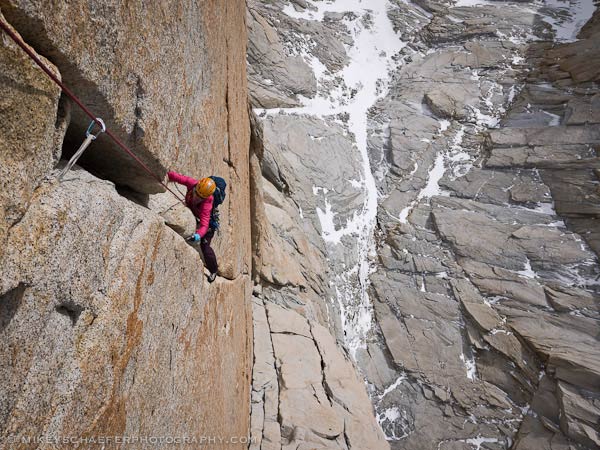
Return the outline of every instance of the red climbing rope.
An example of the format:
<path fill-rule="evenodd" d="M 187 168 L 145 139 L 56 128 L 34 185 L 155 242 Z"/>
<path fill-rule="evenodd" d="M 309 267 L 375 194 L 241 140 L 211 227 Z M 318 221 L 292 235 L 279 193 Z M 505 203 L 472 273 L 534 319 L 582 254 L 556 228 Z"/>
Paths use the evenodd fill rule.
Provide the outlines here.
<path fill-rule="evenodd" d="M 4 21 L 0 20 L 0 26 L 11 38 L 16 44 L 20 46 L 37 65 L 57 84 L 66 95 L 70 98 L 99 126 L 103 127 L 103 125 L 99 120 L 80 100 L 74 93 L 61 82 L 58 78 L 16 34 L 10 28 Z M 105 132 L 120 148 L 128 154 L 148 173 L 185 205 L 185 201 L 166 185 L 159 176 L 155 173 L 116 136 L 107 128 Z"/>

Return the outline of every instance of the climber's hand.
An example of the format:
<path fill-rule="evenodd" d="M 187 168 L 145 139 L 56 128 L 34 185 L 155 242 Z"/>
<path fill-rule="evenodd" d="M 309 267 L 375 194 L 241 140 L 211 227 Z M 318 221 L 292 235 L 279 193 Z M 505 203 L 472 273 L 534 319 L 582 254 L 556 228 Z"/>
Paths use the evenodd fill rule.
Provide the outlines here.
<path fill-rule="evenodd" d="M 193 235 L 188 238 L 188 241 L 192 242 L 196 242 L 200 240 L 200 237 L 198 233 L 194 233 Z"/>

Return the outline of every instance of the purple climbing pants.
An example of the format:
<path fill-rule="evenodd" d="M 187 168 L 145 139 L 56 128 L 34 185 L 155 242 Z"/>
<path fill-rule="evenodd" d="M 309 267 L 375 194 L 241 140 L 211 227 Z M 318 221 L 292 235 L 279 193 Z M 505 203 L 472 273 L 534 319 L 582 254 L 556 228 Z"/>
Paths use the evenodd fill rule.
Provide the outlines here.
<path fill-rule="evenodd" d="M 215 253 L 210 244 L 214 235 L 215 231 L 211 227 L 206 234 L 201 238 L 200 245 L 204 258 L 205 264 L 208 269 L 211 273 L 216 273 L 218 270 L 218 265 Z"/>

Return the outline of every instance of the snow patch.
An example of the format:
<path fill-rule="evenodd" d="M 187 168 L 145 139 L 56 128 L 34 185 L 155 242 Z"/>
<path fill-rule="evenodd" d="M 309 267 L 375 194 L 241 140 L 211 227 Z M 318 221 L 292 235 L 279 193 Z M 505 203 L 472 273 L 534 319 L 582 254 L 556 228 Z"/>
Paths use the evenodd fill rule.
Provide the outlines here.
<path fill-rule="evenodd" d="M 595 9 L 594 0 L 545 0 L 545 5 L 549 11 L 541 15 L 541 19 L 552 27 L 555 33 L 555 41 L 560 42 L 572 42 L 577 41 L 577 35 L 583 26 L 591 17 Z"/>
<path fill-rule="evenodd" d="M 443 120 L 439 120 L 440 128 L 439 132 L 440 134 L 447 130 L 450 126 L 451 122 L 445 119 L 441 119 Z"/>
<path fill-rule="evenodd" d="M 547 124 L 547 126 L 559 126 L 561 123 L 561 116 L 542 110 L 542 113 L 548 116 L 549 116 L 550 120 Z"/>
<path fill-rule="evenodd" d="M 464 442 L 468 444 L 473 445 L 475 450 L 481 450 L 481 445 L 485 443 L 498 443 L 503 442 L 496 438 L 487 438 L 478 436 L 477 438 L 471 438 L 463 440 L 458 441 L 460 442 Z"/>
<path fill-rule="evenodd" d="M 407 379 L 406 373 L 402 373 L 396 380 L 396 381 L 386 388 L 382 394 L 378 395 L 378 399 L 381 400 L 388 394 L 393 391 L 399 386 Z"/>
<path fill-rule="evenodd" d="M 279 109 L 288 113 L 306 114 L 321 117 L 344 114 L 348 117 L 347 127 L 354 136 L 356 145 L 362 158 L 362 177 L 360 184 L 364 198 L 363 206 L 356 210 L 347 222 L 336 228 L 335 221 L 336 212 L 332 209 L 331 202 L 325 197 L 324 209 L 317 207 L 317 214 L 321 223 L 323 239 L 329 244 L 337 246 L 345 235 L 355 239 L 358 250 L 359 265 L 355 273 L 359 280 L 352 279 L 348 272 L 339 274 L 335 281 L 338 298 L 342 311 L 346 346 L 352 356 L 363 346 L 372 321 L 370 302 L 368 296 L 368 276 L 371 270 L 369 256 L 374 250 L 373 231 L 376 224 L 378 193 L 367 150 L 368 124 L 368 112 L 375 102 L 386 95 L 389 73 L 399 64 L 392 59 L 406 44 L 394 30 L 387 13 L 390 6 L 388 0 L 372 0 L 367 2 L 360 0 L 328 1 L 309 1 L 310 8 L 299 12 L 289 3 L 284 9 L 285 14 L 296 19 L 321 21 L 328 12 L 341 13 L 351 11 L 343 20 L 353 39 L 353 45 L 347 48 L 349 64 L 339 72 L 331 74 L 317 58 L 310 55 L 310 48 L 303 49 L 302 56 L 312 67 L 319 84 L 329 81 L 335 88 L 319 94 L 312 99 L 299 96 L 302 106 L 295 108 Z M 344 81 L 334 83 L 334 77 Z M 359 288 L 357 293 L 355 286 L 357 280 Z M 353 187 L 358 187 L 358 183 L 352 183 Z"/>
<path fill-rule="evenodd" d="M 461 353 L 460 358 L 463 363 L 464 363 L 466 370 L 466 375 L 469 380 L 474 381 L 476 378 L 476 365 L 475 361 L 473 357 L 468 357 L 463 353 Z"/>
<path fill-rule="evenodd" d="M 455 2 L 454 7 L 471 7 L 481 5 L 495 6 L 497 5 L 495 2 L 486 0 L 458 0 L 456 1 Z"/>
<path fill-rule="evenodd" d="M 417 199 L 420 200 L 424 198 L 429 198 L 438 195 L 442 193 L 439 183 L 445 172 L 444 155 L 441 153 L 437 155 L 433 165 L 429 172 L 427 185 L 419 193 Z"/>
<path fill-rule="evenodd" d="M 533 270 L 529 259 L 527 257 L 524 265 L 524 269 L 520 271 L 517 271 L 520 277 L 533 279 L 538 278 L 538 277 L 537 273 Z"/>
<path fill-rule="evenodd" d="M 406 426 L 407 418 L 407 414 L 397 406 L 386 408 L 377 413 L 376 418 L 385 435 L 387 440 L 392 441 L 398 441 L 408 436 L 408 430 Z M 398 435 L 397 433 L 398 427 L 403 434 Z"/>

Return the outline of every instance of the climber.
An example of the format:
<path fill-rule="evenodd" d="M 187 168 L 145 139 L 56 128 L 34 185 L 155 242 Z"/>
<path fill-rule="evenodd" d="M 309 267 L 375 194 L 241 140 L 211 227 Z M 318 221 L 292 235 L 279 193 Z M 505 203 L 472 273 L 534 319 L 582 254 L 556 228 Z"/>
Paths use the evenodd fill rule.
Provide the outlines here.
<path fill-rule="evenodd" d="M 216 278 L 218 270 L 218 265 L 215 253 L 210 244 L 219 225 L 217 207 L 221 204 L 225 197 L 225 181 L 219 177 L 207 177 L 200 180 L 185 176 L 171 170 L 168 174 L 168 180 L 186 186 L 187 190 L 185 198 L 185 202 L 196 218 L 197 224 L 196 232 L 187 240 L 194 242 L 199 241 L 206 265 L 210 273 L 207 280 L 212 283 Z"/>

